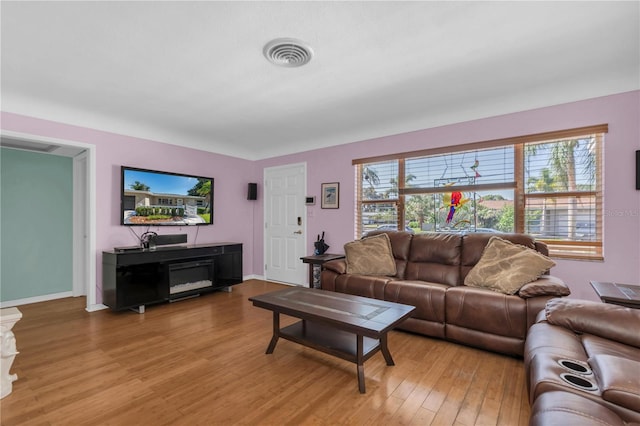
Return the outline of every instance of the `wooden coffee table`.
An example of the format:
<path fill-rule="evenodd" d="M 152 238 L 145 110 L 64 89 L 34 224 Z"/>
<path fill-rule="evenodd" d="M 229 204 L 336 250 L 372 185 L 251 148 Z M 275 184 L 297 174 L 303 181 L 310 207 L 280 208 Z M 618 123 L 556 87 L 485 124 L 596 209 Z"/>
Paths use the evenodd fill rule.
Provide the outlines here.
<path fill-rule="evenodd" d="M 355 363 L 357 367 L 358 384 L 360 393 L 365 393 L 364 362 L 380 350 L 387 364 L 391 367 L 394 363 L 387 345 L 387 333 L 411 315 L 416 307 L 401 304 L 317 289 L 299 288 L 291 288 L 248 298 L 254 306 L 273 311 L 273 335 L 265 354 L 272 354 L 280 337 L 340 358 Z M 280 329 L 280 314 L 285 314 L 302 320 Z"/>

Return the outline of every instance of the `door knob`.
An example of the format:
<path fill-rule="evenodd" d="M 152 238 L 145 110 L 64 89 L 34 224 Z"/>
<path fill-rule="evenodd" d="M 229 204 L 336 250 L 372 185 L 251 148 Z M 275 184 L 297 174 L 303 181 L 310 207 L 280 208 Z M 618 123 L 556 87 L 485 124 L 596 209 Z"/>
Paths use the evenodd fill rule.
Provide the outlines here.
<path fill-rule="evenodd" d="M 295 234 L 302 234 L 302 231 L 300 230 L 296 231 L 292 232 Z"/>

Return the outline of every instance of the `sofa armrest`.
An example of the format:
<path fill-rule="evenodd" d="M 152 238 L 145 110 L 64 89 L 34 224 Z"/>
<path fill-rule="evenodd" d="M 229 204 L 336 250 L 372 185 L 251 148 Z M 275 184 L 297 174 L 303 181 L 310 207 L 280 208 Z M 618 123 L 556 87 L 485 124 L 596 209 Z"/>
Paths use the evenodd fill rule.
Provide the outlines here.
<path fill-rule="evenodd" d="M 631 410 L 637 410 L 640 405 L 640 370 L 640 362 L 630 359 L 622 358 L 605 354 L 597 354 L 588 361 L 598 379 L 598 382 L 603 399 L 617 405 L 623 406 Z"/>
<path fill-rule="evenodd" d="M 344 259 L 336 259 L 338 260 L 334 260 L 326 262 L 322 265 L 324 269 L 332 271 L 338 274 L 345 274 L 346 272 L 346 260 Z"/>
<path fill-rule="evenodd" d="M 638 333 L 638 324 L 640 324 L 640 309 L 627 308 L 617 305 L 589 301 L 564 298 L 554 298 L 547 302 L 545 308 L 545 314 L 548 323 L 567 328 L 575 332 L 592 334 L 607 339 L 614 340 L 618 342 L 640 348 L 640 333 Z"/>
<path fill-rule="evenodd" d="M 542 275 L 540 278 L 532 282 L 526 284 L 520 288 L 518 295 L 523 298 L 528 298 L 547 295 L 554 296 L 567 296 L 571 293 L 568 287 L 560 278 L 549 275 Z"/>

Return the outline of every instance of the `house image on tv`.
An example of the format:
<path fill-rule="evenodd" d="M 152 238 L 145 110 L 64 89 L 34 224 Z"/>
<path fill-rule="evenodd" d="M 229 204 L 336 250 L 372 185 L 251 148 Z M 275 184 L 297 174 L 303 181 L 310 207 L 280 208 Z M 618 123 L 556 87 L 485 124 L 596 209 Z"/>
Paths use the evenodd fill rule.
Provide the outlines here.
<path fill-rule="evenodd" d="M 138 224 L 161 225 L 165 224 L 180 225 L 193 225 L 208 222 L 198 213 L 209 212 L 209 207 L 207 201 L 207 197 L 182 194 L 174 194 L 156 193 L 149 191 L 127 189 L 123 190 L 123 223 L 129 225 Z"/>

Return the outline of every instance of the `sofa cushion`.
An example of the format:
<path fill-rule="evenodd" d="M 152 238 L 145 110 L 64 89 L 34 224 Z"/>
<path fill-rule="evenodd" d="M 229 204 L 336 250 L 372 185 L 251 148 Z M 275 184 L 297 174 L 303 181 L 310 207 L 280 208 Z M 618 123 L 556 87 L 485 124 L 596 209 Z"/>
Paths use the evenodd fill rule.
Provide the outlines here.
<path fill-rule="evenodd" d="M 477 264 L 481 257 L 485 248 L 492 237 L 498 236 L 504 240 L 536 250 L 538 250 L 538 246 L 534 238 L 526 234 L 513 234 L 509 233 L 496 235 L 495 233 L 472 233 L 463 234 L 462 239 L 461 272 L 461 285 L 470 270 Z"/>
<path fill-rule="evenodd" d="M 346 270 L 347 274 L 394 276 L 396 273 L 396 264 L 392 252 L 391 244 L 389 238 L 385 233 L 350 242 L 344 245 L 346 260 Z"/>
<path fill-rule="evenodd" d="M 368 232 L 366 236 L 372 236 L 384 233 L 388 236 L 391 243 L 392 253 L 395 259 L 397 272 L 395 276 L 400 279 L 405 279 L 405 272 L 411 246 L 413 234 L 405 231 L 383 231 L 377 230 Z"/>
<path fill-rule="evenodd" d="M 409 280 L 415 280 L 440 283 L 448 285 L 459 285 L 463 282 L 461 282 L 459 270 L 462 240 L 461 236 L 456 234 L 425 233 L 416 235 L 412 239 L 410 252 L 404 279 Z"/>
<path fill-rule="evenodd" d="M 609 304 L 584 300 L 568 299 L 550 299 L 545 306 L 546 319 L 549 323 L 567 328 L 575 332 L 591 334 L 640 348 L 640 334 L 637 327 L 630 327 L 629 324 L 640 324 L 640 310 Z"/>
<path fill-rule="evenodd" d="M 578 425 L 623 426 L 627 424 L 617 413 L 585 396 L 566 391 L 559 390 L 544 393 L 537 398 L 531 409 L 531 417 L 529 421 L 529 426 L 568 425 Z"/>
<path fill-rule="evenodd" d="M 570 294 L 570 290 L 562 280 L 556 277 L 548 275 L 543 275 L 538 279 L 526 284 L 519 289 L 518 295 L 523 298 L 529 298 L 546 295 L 557 296 L 567 296 Z"/>
<path fill-rule="evenodd" d="M 627 408 L 633 410 L 637 410 L 640 405 L 640 362 L 629 359 L 617 357 L 609 355 L 600 354 L 593 357 L 589 362 L 598 380 L 599 387 L 602 394 L 603 399 L 610 402 Z"/>
<path fill-rule="evenodd" d="M 481 287 L 506 294 L 515 294 L 523 285 L 536 280 L 546 271 L 556 264 L 552 260 L 534 250 L 494 236 L 489 241 L 483 252 L 482 256 L 478 262 L 467 275 L 463 283 L 468 286 Z"/>
<path fill-rule="evenodd" d="M 579 335 L 585 351 L 589 358 L 601 354 L 610 355 L 635 360 L 640 363 L 640 348 L 622 343 L 611 339 L 590 334 L 584 334 L 580 333 Z"/>
<path fill-rule="evenodd" d="M 335 288 L 334 290 L 338 292 L 383 300 L 385 287 L 392 278 L 384 276 L 373 276 L 344 274 L 336 277 L 333 283 Z"/>
<path fill-rule="evenodd" d="M 413 318 L 441 323 L 445 323 L 445 294 L 449 286 L 443 284 L 424 282 L 426 281 L 392 280 L 385 286 L 384 293 L 384 300 L 399 303 L 415 306 L 416 308 L 412 316 Z"/>
<path fill-rule="evenodd" d="M 445 297 L 445 316 L 447 325 L 452 325 L 489 334 L 516 338 L 524 342 L 527 330 L 527 301 L 517 296 L 507 295 L 485 289 L 462 286 L 454 286 L 447 289 Z"/>

